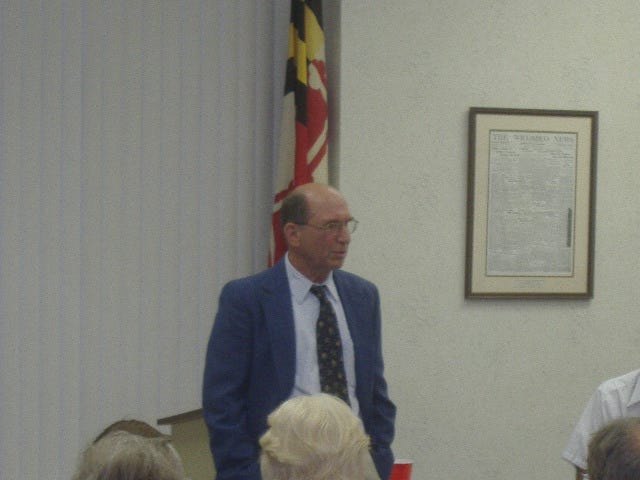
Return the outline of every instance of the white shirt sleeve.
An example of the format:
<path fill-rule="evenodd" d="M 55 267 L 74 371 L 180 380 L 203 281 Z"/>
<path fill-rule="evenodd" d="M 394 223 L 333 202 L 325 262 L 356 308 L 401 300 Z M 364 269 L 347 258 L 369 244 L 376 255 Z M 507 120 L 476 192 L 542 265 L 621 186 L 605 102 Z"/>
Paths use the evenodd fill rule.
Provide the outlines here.
<path fill-rule="evenodd" d="M 620 397 L 618 391 L 605 389 L 603 383 L 594 393 L 589 400 L 580 418 L 571 435 L 568 443 L 562 455 L 563 458 L 575 466 L 585 470 L 587 469 L 587 456 L 588 444 L 593 434 L 611 420 L 624 416 L 625 412 L 624 410 L 625 406 Z"/>

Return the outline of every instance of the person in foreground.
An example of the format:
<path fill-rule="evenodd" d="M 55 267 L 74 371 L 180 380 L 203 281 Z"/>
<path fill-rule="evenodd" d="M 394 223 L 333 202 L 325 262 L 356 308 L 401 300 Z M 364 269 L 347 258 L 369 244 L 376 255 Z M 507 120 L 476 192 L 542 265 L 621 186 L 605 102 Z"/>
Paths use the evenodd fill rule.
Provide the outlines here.
<path fill-rule="evenodd" d="M 128 430 L 131 425 L 136 433 L 120 429 L 114 424 L 103 431 L 89 446 L 82 454 L 73 480 L 186 480 L 181 459 L 169 442 L 170 438 L 159 433 L 159 437 L 152 433 L 153 427 L 146 425 L 150 429 L 137 430 L 145 422 L 140 422 L 135 425 L 129 424 L 125 421 L 122 427 Z"/>
<path fill-rule="evenodd" d="M 614 420 L 603 427 L 595 433 L 588 445 L 588 460 L 587 464 L 589 480 L 640 480 L 640 417 L 628 417 Z"/>
<path fill-rule="evenodd" d="M 259 441 L 261 449 L 260 466 L 263 480 L 379 480 L 369 452 L 369 438 L 364 432 L 360 421 L 343 401 L 326 393 L 307 396 L 300 396 L 287 400 L 268 417 L 268 429 Z"/>
<path fill-rule="evenodd" d="M 640 370 L 636 370 L 620 376 L 609 379 L 600 384 L 589 400 L 582 414 L 571 435 L 568 443 L 562 455 L 563 458 L 575 466 L 576 480 L 580 480 L 587 470 L 587 448 L 592 435 L 599 429 L 614 419 L 625 417 L 640 416 Z"/>
<path fill-rule="evenodd" d="M 388 395 L 383 366 L 379 294 L 374 284 L 355 275 L 341 270 L 356 223 L 349 211 L 346 201 L 336 189 L 325 185 L 311 183 L 299 186 L 284 199 L 281 209 L 281 224 L 288 251 L 273 267 L 255 275 L 229 282 L 221 291 L 217 312 L 208 344 L 203 383 L 203 415 L 209 431 L 210 443 L 218 480 L 260 480 L 258 439 L 267 428 L 266 417 L 286 399 L 300 395 L 329 392 L 342 396 L 362 422 L 371 442 L 371 455 L 381 479 L 387 480 L 394 460 L 391 445 L 394 435 L 395 407 Z M 327 383 L 322 336 L 317 336 L 316 327 L 321 325 L 320 318 L 333 321 L 339 337 L 335 342 L 341 350 L 335 363 L 344 371 L 331 376 L 332 381 Z"/>

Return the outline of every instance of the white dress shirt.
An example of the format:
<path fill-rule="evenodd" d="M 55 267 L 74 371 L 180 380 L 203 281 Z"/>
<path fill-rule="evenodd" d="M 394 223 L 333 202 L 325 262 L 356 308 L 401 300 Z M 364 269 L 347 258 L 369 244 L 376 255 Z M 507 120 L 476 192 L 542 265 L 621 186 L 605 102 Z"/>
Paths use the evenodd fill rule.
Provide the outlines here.
<path fill-rule="evenodd" d="M 640 416 L 640 370 L 636 370 L 621 376 L 607 380 L 600 385 L 590 398 L 578 422 L 562 455 L 564 459 L 583 470 L 587 470 L 587 449 L 591 436 L 599 429 L 612 420 L 623 417 Z"/>
<path fill-rule="evenodd" d="M 316 345 L 316 323 L 319 313 L 319 300 L 310 291 L 310 287 L 315 284 L 294 268 L 288 258 L 288 253 L 285 258 L 286 271 L 291 292 L 295 331 L 296 349 L 295 382 L 291 397 L 306 394 L 320 393 L 320 384 Z M 335 311 L 343 349 L 343 357 L 349 397 L 351 407 L 355 414 L 359 416 L 359 406 L 355 392 L 356 383 L 355 378 L 355 366 L 353 345 L 346 319 L 334 281 L 332 272 L 322 285 L 327 287 L 327 297 Z"/>

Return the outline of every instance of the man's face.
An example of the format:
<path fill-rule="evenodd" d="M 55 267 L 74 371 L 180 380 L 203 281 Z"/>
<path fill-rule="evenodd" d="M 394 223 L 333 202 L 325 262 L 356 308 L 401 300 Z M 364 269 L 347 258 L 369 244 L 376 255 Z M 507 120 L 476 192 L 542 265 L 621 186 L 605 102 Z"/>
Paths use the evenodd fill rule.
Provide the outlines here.
<path fill-rule="evenodd" d="M 309 216 L 306 225 L 296 225 L 297 233 L 296 245 L 290 246 L 290 258 L 295 267 L 312 281 L 323 282 L 331 270 L 341 267 L 345 260 L 350 240 L 350 234 L 345 226 L 345 222 L 352 219 L 347 205 L 344 199 L 336 190 L 321 190 L 307 196 L 307 203 L 309 210 Z M 340 228 L 332 230 L 326 229 L 325 226 L 338 222 Z"/>

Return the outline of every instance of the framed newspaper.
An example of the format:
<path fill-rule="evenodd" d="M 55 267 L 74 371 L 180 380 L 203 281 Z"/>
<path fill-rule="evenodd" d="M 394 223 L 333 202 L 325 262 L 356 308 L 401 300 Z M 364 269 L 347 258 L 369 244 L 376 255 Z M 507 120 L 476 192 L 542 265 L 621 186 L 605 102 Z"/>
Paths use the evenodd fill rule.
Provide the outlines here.
<path fill-rule="evenodd" d="M 598 111 L 578 111 L 484 108 L 472 107 L 469 113 L 469 138 L 465 298 L 589 298 L 593 297 L 596 164 Z"/>

